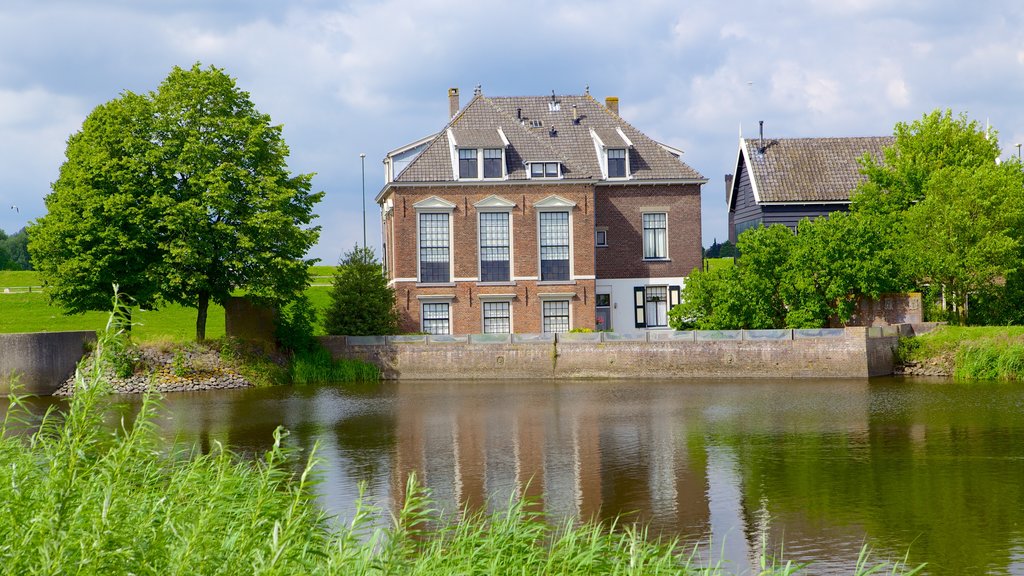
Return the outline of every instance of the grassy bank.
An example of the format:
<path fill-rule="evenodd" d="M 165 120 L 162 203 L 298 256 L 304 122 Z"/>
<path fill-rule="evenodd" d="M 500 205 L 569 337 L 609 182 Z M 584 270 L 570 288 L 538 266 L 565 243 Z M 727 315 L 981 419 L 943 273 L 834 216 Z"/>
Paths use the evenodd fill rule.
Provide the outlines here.
<path fill-rule="evenodd" d="M 13 272 L 0 272 L 0 333 L 79 330 L 94 330 L 104 325 L 108 312 L 90 312 L 74 315 L 67 315 L 58 307 L 49 305 L 47 296 L 41 291 L 2 293 L 4 287 L 23 287 L 38 284 L 38 273 L 21 271 Z M 156 310 L 133 310 L 133 338 L 139 341 L 168 339 L 186 341 L 194 339 L 197 310 L 177 305 L 168 305 Z M 207 323 L 207 338 L 214 339 L 224 336 L 224 312 L 221 306 L 210 304 Z M 325 309 L 329 301 L 329 286 L 313 286 L 305 291 L 318 314 Z M 330 273 L 333 267 L 317 267 L 318 271 Z M 322 332 L 322 328 L 317 322 L 316 329 Z"/>
<path fill-rule="evenodd" d="M 984 326 L 980 327 L 944 326 L 932 332 L 912 338 L 901 339 L 898 354 L 900 360 L 940 366 L 957 378 L 1019 380 L 1024 379 L 1024 327 L 1019 326 L 1003 327 Z"/>
<path fill-rule="evenodd" d="M 9 411 L 0 428 L 0 572 L 12 574 L 381 574 L 661 574 L 710 575 L 724 573 L 717 567 L 702 567 L 687 545 L 648 538 L 643 529 L 625 525 L 610 529 L 597 524 L 552 525 L 525 503 L 513 500 L 504 511 L 492 515 L 470 514 L 453 524 L 437 521 L 427 494 L 410 477 L 405 498 L 386 527 L 378 527 L 375 519 L 389 516 L 367 503 L 359 503 L 352 524 L 334 529 L 316 504 L 311 487 L 316 478 L 315 452 L 303 464 L 283 447 L 284 432 L 277 430 L 273 449 L 260 460 L 245 460 L 216 445 L 211 453 L 171 452 L 161 445 L 154 421 L 161 408 L 153 398 L 147 398 L 134 422 L 112 429 L 103 423 L 112 410 L 99 367 L 78 379 L 79 393 L 62 414 L 49 413 L 34 434 Z M 813 566 L 803 569 L 767 560 L 761 575 L 815 574 Z M 865 560 L 849 568 L 849 574 L 881 573 Z M 885 574 L 913 574 L 899 564 L 885 567 Z M 101 359 L 110 340 L 99 340 Z"/>

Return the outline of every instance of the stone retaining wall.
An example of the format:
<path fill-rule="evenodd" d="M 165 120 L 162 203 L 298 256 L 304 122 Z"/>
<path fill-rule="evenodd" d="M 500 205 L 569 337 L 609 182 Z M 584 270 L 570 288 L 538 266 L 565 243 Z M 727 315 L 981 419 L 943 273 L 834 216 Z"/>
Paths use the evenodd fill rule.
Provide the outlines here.
<path fill-rule="evenodd" d="M 12 382 L 16 382 L 16 389 L 19 393 L 41 395 L 50 395 L 73 373 L 77 363 L 84 355 L 88 342 L 96 341 L 96 333 L 92 331 L 71 331 L 67 332 L 53 332 L 0 334 L 0 396 L 9 395 Z"/>
<path fill-rule="evenodd" d="M 899 328 L 858 328 L 811 330 L 696 331 L 686 332 L 662 331 L 631 334 L 614 333 L 518 334 L 513 335 L 325 337 L 321 340 L 335 358 L 358 358 L 378 365 L 387 379 L 602 378 L 631 377 L 675 378 L 686 377 L 864 377 L 892 374 Z"/>

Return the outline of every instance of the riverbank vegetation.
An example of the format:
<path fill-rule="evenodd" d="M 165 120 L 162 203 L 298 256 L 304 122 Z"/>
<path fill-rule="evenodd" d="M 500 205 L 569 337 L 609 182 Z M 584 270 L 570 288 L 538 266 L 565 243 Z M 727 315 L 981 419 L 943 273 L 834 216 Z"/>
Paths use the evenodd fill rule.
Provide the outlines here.
<path fill-rule="evenodd" d="M 1024 326 L 995 327 L 991 326 L 945 326 L 925 334 L 910 338 L 901 338 L 897 352 L 897 360 L 903 363 L 914 363 L 935 366 L 959 379 L 983 379 L 1024 380 Z"/>
<path fill-rule="evenodd" d="M 860 160 L 865 180 L 852 194 L 850 212 L 833 212 L 829 217 L 802 221 L 795 236 L 785 226 L 754 227 L 739 235 L 737 266 L 693 272 L 685 285 L 680 304 L 671 311 L 672 327 L 705 329 L 812 328 L 850 320 L 859 297 L 877 298 L 881 293 L 919 291 L 924 294 L 927 319 L 956 323 L 1008 324 L 1021 321 L 1024 307 L 1024 275 L 1019 270 L 1024 262 L 1024 171 L 1017 157 L 999 163 L 1000 148 L 994 133 L 964 116 L 936 110 L 911 123 L 898 123 L 894 130 L 895 140 L 880 159 L 866 156 Z"/>
<path fill-rule="evenodd" d="M 726 573 L 719 563 L 698 557 L 687 544 L 653 538 L 642 528 L 630 525 L 552 524 L 529 502 L 515 501 L 496 514 L 468 513 L 456 522 L 440 521 L 426 492 L 410 477 L 404 494 L 391 515 L 369 502 L 358 501 L 352 522 L 340 526 L 330 521 L 318 506 L 311 489 L 318 476 L 315 449 L 302 460 L 286 447 L 287 432 L 275 430 L 273 447 L 261 459 L 244 459 L 216 442 L 206 454 L 195 448 L 164 449 L 154 420 L 162 410 L 152 395 L 145 398 L 137 416 L 110 427 L 116 409 L 105 389 L 102 367 L 112 340 L 105 334 L 98 343 L 100 363 L 75 377 L 80 391 L 63 411 L 48 411 L 39 424 L 28 422 L 28 410 L 19 412 L 17 399 L 0 424 L 0 530 L 5 536 L 0 545 L 0 572 L 12 574 L 349 574 L 657 574 L 714 575 Z M 876 573 L 913 574 L 903 563 L 873 565 L 863 557 L 848 573 L 863 575 Z M 773 576 L 814 573 L 813 566 L 804 568 L 765 558 L 760 575 Z"/>

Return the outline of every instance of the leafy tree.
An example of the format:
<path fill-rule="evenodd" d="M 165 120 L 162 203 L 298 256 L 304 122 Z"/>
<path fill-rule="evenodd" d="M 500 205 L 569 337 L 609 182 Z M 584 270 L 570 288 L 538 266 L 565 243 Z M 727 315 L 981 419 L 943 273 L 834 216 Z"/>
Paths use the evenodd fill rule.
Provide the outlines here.
<path fill-rule="evenodd" d="M 389 286 L 372 249 L 356 246 L 342 257 L 334 277 L 330 303 L 325 314 L 324 326 L 326 334 L 357 335 L 376 335 L 393 334 L 397 332 L 398 320 L 393 289 Z"/>
<path fill-rule="evenodd" d="M 156 147 L 152 140 L 153 111 L 149 98 L 126 91 L 120 97 L 99 106 L 86 118 L 81 130 L 68 139 L 65 161 L 46 201 L 48 213 L 29 228 L 29 252 L 46 285 L 49 298 L 73 313 L 109 309 L 111 285 L 115 284 L 138 305 L 153 308 L 159 300 L 160 274 L 157 269 L 161 258 L 157 235 L 161 215 L 151 198 L 159 193 L 160 183 L 152 164 Z"/>
<path fill-rule="evenodd" d="M 310 192 L 311 175 L 290 175 L 286 165 L 288 151 L 278 126 L 271 126 L 269 116 L 259 113 L 250 99 L 222 69 L 197 65 L 187 70 L 175 67 L 156 91 L 143 96 L 128 92 L 96 109 L 68 143 L 67 159 L 47 201 L 48 213 L 30 229 L 30 250 L 39 269 L 52 288 L 51 297 L 72 312 L 101 309 L 110 284 L 116 282 L 139 303 L 152 306 L 162 302 L 174 302 L 197 308 L 196 337 L 204 340 L 209 302 L 224 303 L 235 289 L 243 289 L 254 298 L 276 303 L 292 300 L 308 285 L 308 262 L 302 259 L 319 235 L 319 227 L 306 227 L 313 218 L 312 207 L 323 195 Z"/>
<path fill-rule="evenodd" d="M 866 180 L 858 189 L 852 200 L 854 210 L 878 213 L 901 212 L 925 198 L 925 185 L 934 173 L 946 167 L 974 168 L 995 163 L 1000 151 L 995 133 L 985 129 L 962 113 L 955 117 L 951 111 L 936 110 L 911 123 L 898 122 L 894 129 L 894 144 L 885 149 L 881 161 L 865 156 L 861 161 Z"/>
<path fill-rule="evenodd" d="M 28 236 L 26 228 L 22 228 L 15 234 L 7 237 L 3 242 L 0 242 L 0 251 L 5 252 L 9 258 L 13 269 L 18 270 L 31 270 L 33 269 L 28 249 Z"/>
<path fill-rule="evenodd" d="M 3 230 L 0 230 L 0 270 L 4 270 L 13 269 L 13 264 L 7 250 L 6 243 L 8 236 Z"/>
<path fill-rule="evenodd" d="M 1004 279 L 1019 267 L 1024 223 L 1024 178 L 1017 162 L 1000 165 L 988 164 L 975 168 L 947 167 L 937 171 L 926 183 L 924 199 L 906 211 L 906 237 L 905 246 L 909 264 L 919 278 L 933 280 L 945 288 L 947 300 L 961 325 L 967 322 L 967 296 L 995 283 L 995 279 Z"/>

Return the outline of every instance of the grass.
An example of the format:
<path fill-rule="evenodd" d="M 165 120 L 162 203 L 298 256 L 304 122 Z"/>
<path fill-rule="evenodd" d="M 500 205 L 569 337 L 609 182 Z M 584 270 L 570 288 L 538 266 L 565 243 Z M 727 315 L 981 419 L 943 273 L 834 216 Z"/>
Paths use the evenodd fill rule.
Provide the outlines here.
<path fill-rule="evenodd" d="M 291 381 L 295 384 L 305 384 L 368 381 L 378 381 L 380 377 L 380 371 L 378 367 L 370 363 L 354 359 L 342 359 L 334 360 L 326 349 L 319 347 L 312 351 L 296 353 L 291 362 Z"/>
<path fill-rule="evenodd" d="M 941 363 L 952 369 L 954 377 L 964 379 L 986 379 L 1019 380 L 1024 379 L 1024 326 L 943 326 L 931 332 L 912 338 L 901 338 L 897 355 L 901 361 Z"/>
<path fill-rule="evenodd" d="M 645 529 L 629 525 L 606 527 L 596 523 L 552 525 L 529 501 L 511 500 L 505 510 L 494 514 L 467 513 L 457 522 L 440 521 L 425 490 L 410 475 L 402 502 L 386 526 L 379 523 L 386 513 L 359 498 L 352 523 L 334 529 L 317 504 L 312 489 L 317 475 L 315 449 L 302 464 L 284 446 L 285 431 L 275 430 L 273 448 L 259 460 L 246 460 L 216 443 L 210 453 L 162 447 L 155 421 L 161 409 L 155 397 L 147 394 L 135 419 L 112 428 L 105 424 L 115 409 L 102 377 L 107 350 L 116 349 L 121 335 L 109 329 L 123 324 L 123 318 L 113 315 L 99 341 L 93 370 L 76 373 L 76 394 L 62 414 L 50 409 L 37 427 L 28 421 L 28 412 L 16 397 L 0 425 L 0 572 L 11 574 L 276 574 L 442 575 L 453 574 L 652 574 L 721 575 L 718 566 L 702 567 L 692 552 L 678 542 L 649 538 Z M 849 573 L 864 576 L 884 570 L 891 574 L 914 574 L 902 562 L 868 565 L 866 550 Z M 778 576 L 804 573 L 800 567 L 763 558 L 761 576 Z"/>
<path fill-rule="evenodd" d="M 734 265 L 734 261 L 733 257 L 725 257 L 723 258 L 709 258 L 705 260 L 707 269 L 708 271 L 717 270 L 715 269 L 730 267 Z"/>
<path fill-rule="evenodd" d="M 49 305 L 46 294 L 36 291 L 31 293 L 23 292 L 4 294 L 3 287 L 22 287 L 38 284 L 38 273 L 29 271 L 2 271 L 0 275 L 0 333 L 36 332 L 43 331 L 95 330 L 103 326 L 108 312 L 90 312 L 74 315 L 66 315 L 59 307 Z M 188 341 L 194 339 L 195 332 L 196 310 L 178 305 L 167 305 L 156 311 L 145 311 L 133 310 L 133 338 L 142 342 L 168 338 L 179 341 Z M 222 338 L 225 333 L 223 307 L 212 303 L 209 310 L 206 330 L 208 339 Z M 323 311 L 329 303 L 330 286 L 312 286 L 306 292 L 316 310 Z M 322 334 L 322 327 L 317 323 L 317 335 Z"/>

